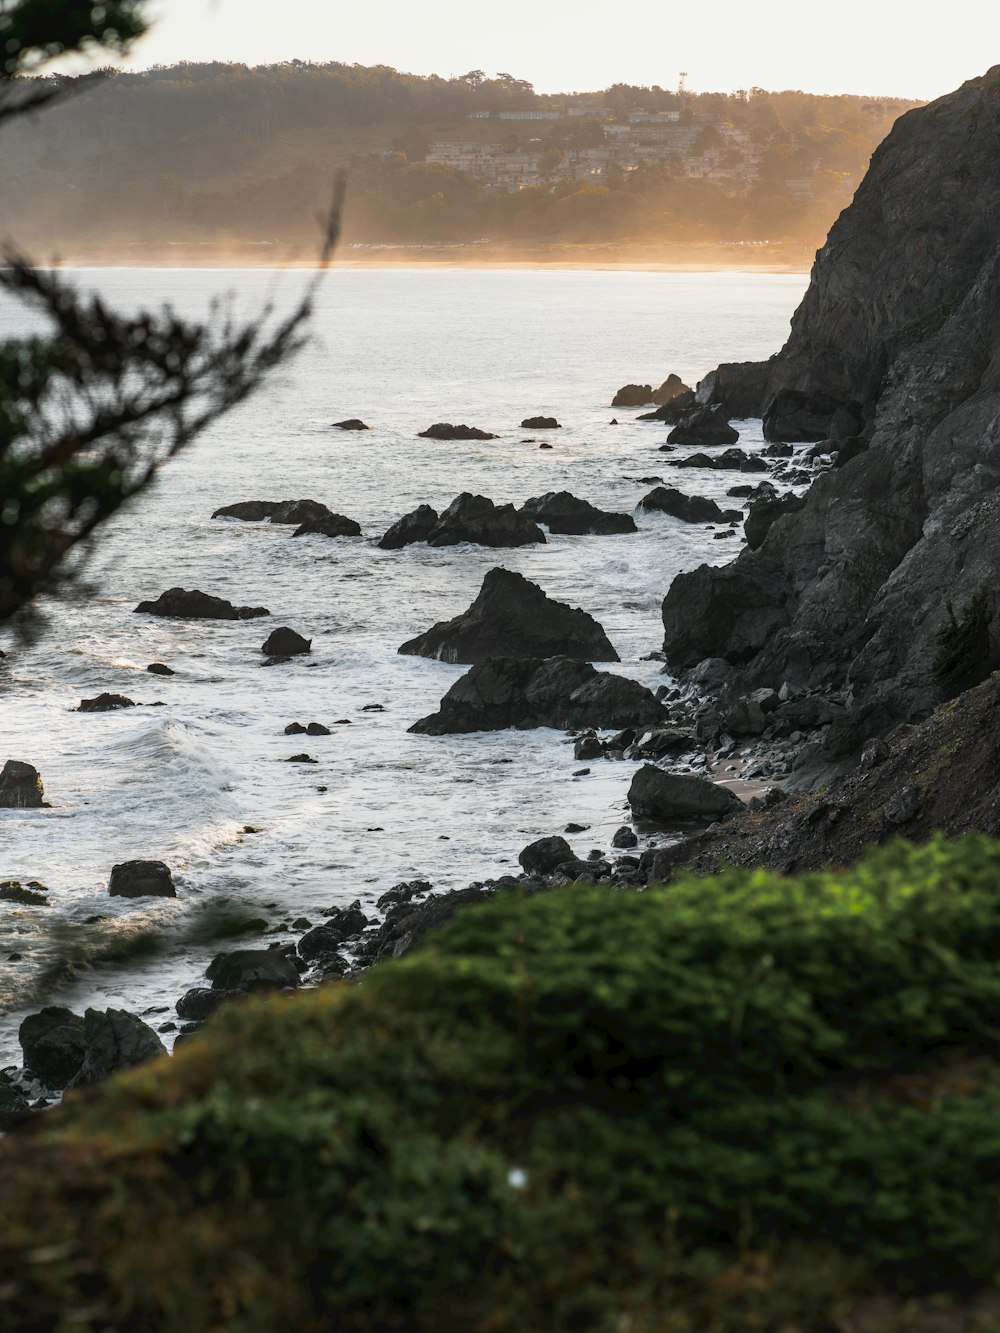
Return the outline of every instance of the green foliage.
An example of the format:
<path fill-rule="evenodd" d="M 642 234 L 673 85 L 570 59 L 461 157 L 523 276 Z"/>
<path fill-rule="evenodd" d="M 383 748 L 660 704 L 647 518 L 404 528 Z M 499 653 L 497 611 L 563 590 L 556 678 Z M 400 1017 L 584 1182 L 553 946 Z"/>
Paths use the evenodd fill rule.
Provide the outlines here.
<path fill-rule="evenodd" d="M 947 684 L 968 684 L 986 673 L 990 656 L 989 628 L 995 612 L 995 597 L 984 587 L 973 598 L 963 611 L 960 619 L 956 618 L 951 602 L 945 602 L 949 622 L 938 631 L 937 638 L 939 651 L 933 663 L 933 671 L 938 680 Z"/>
<path fill-rule="evenodd" d="M 900 842 L 872 853 L 853 871 L 784 879 L 766 872 L 730 872 L 636 895 L 576 886 L 530 897 L 514 894 L 462 912 L 403 961 L 377 968 L 358 985 L 227 1008 L 173 1059 L 111 1083 L 46 1123 L 35 1136 L 35 1171 L 19 1175 L 16 1141 L 0 1160 L 7 1182 L 0 1254 L 19 1277 L 13 1306 L 37 1314 L 47 1300 L 72 1303 L 72 1272 L 17 1263 L 19 1234 L 70 1247 L 92 1291 L 129 1327 L 271 1329 L 291 1319 L 302 1329 L 500 1330 L 633 1327 L 655 1329 L 829 1328 L 833 1312 L 891 1277 L 892 1289 L 963 1288 L 1000 1272 L 1000 1201 L 993 1185 L 1000 1146 L 1000 895 L 1000 846 L 980 836 L 915 849 Z M 68 1184 L 82 1162 L 95 1162 L 83 1209 Z M 89 1226 L 96 1189 L 103 1225 Z"/>

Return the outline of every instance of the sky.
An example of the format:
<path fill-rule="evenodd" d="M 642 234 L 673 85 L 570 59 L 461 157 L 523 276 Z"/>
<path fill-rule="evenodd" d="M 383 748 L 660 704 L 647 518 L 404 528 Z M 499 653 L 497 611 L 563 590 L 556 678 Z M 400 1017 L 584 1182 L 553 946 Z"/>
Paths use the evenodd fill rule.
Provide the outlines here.
<path fill-rule="evenodd" d="M 487 6 L 461 0 L 156 0 L 151 11 L 160 17 L 153 32 L 137 46 L 131 65 L 216 60 L 260 64 L 293 59 L 388 65 L 407 72 L 455 76 L 476 68 L 531 80 L 540 92 L 587 91 L 619 82 L 674 87 L 683 69 L 693 91 L 726 91 L 751 87 L 933 99 L 1000 62 L 1000 6 L 993 0 L 954 0 L 944 5 L 923 0 L 840 0 L 820 5 L 797 0 L 684 0 L 500 0 Z"/>

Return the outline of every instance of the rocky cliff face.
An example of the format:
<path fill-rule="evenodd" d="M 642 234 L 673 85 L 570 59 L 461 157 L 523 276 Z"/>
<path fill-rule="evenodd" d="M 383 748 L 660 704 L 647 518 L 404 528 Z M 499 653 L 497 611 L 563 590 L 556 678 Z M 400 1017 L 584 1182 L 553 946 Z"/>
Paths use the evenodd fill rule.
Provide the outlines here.
<path fill-rule="evenodd" d="M 878 151 L 852 205 L 839 217 L 818 257 L 786 346 L 767 363 L 719 367 L 698 389 L 703 401 L 722 399 L 734 413 L 763 413 L 790 390 L 862 417 L 863 452 L 815 481 L 801 510 L 776 520 L 762 545 L 721 569 L 705 566 L 674 581 L 663 604 L 667 663 L 681 669 L 707 657 L 722 657 L 738 670 L 744 684 L 848 687 L 852 741 L 929 711 L 942 697 L 932 666 L 949 601 L 959 612 L 981 591 L 1000 584 L 1000 65 L 941 100 L 904 116 Z"/>

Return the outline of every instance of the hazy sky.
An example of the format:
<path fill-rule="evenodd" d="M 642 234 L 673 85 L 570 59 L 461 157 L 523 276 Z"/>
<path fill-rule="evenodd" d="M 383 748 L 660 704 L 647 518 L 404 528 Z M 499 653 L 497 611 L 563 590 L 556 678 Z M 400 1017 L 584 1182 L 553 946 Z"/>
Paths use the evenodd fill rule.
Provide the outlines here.
<path fill-rule="evenodd" d="M 841 0 L 820 5 L 796 0 L 684 0 L 503 0 L 483 6 L 464 0 L 157 0 L 158 25 L 138 48 L 133 64 L 218 60 L 263 63 L 292 59 L 387 64 L 409 72 L 454 75 L 476 68 L 528 78 L 543 92 L 600 88 L 617 81 L 674 87 L 680 70 L 688 70 L 690 87 L 697 92 L 752 87 L 934 98 L 1000 61 L 1000 6 L 993 0 L 953 0 L 946 4 L 915 0 Z"/>

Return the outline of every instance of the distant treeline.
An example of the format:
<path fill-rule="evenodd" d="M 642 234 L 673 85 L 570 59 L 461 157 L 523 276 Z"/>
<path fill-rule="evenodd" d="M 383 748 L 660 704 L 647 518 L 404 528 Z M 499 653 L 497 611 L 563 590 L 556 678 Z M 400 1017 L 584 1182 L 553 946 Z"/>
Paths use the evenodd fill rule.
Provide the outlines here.
<path fill-rule="evenodd" d="M 673 243 L 775 240 L 811 248 L 817 246 L 894 120 L 914 103 L 887 98 L 821 97 L 798 92 L 683 95 L 659 88 L 622 85 L 591 94 L 537 95 L 527 82 L 504 73 L 488 79 L 480 70 L 455 79 L 406 75 L 385 67 L 292 63 L 262 67 L 188 64 L 138 73 L 112 73 L 90 88 L 80 79 L 60 79 L 67 96 L 53 111 L 0 133 L 0 233 L 30 243 L 35 252 L 190 244 L 270 242 L 282 247 L 309 247 L 335 170 L 346 165 L 350 170 L 347 241 L 411 244 Z M 598 182 L 555 178 L 513 193 L 501 194 L 451 166 L 423 161 L 432 142 L 473 136 L 556 161 L 563 152 L 602 141 L 601 115 L 624 119 L 634 111 L 679 111 L 682 125 L 730 125 L 750 138 L 758 160 L 749 190 L 691 176 L 679 154 L 629 172 L 610 170 Z M 476 112 L 574 110 L 574 117 L 542 123 L 468 119 Z"/>

